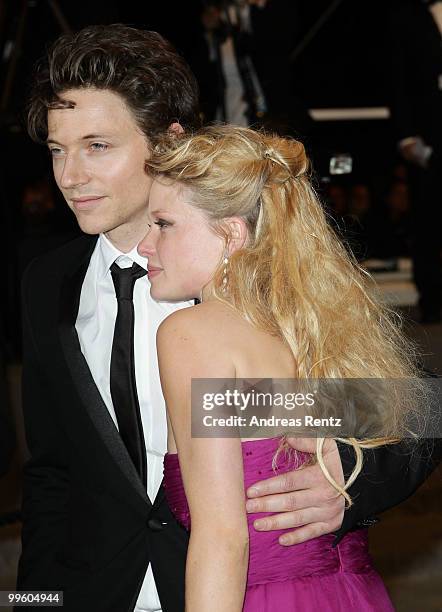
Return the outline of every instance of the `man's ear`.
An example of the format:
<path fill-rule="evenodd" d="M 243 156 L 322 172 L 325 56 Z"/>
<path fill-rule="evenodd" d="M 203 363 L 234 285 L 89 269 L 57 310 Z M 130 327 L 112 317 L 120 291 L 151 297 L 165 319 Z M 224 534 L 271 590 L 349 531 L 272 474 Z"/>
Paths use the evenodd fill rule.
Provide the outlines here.
<path fill-rule="evenodd" d="M 228 235 L 228 251 L 230 255 L 237 250 L 241 249 L 246 243 L 248 238 L 248 230 L 247 225 L 245 221 L 242 217 L 232 217 L 224 220 L 227 227 Z"/>
<path fill-rule="evenodd" d="M 175 133 L 177 135 L 184 133 L 184 129 L 179 122 L 175 122 L 169 125 L 168 131 L 171 132 Z"/>

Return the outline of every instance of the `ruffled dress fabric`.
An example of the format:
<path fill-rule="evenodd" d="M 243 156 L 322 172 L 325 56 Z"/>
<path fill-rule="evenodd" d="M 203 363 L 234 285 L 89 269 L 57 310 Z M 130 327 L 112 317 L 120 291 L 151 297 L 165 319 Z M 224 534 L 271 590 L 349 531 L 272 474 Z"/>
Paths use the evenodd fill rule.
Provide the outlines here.
<path fill-rule="evenodd" d="M 253 521 L 270 513 L 248 514 L 250 548 L 247 587 L 243 611 L 248 612 L 268 612 L 272 611 L 297 612 L 389 612 L 394 610 L 382 580 L 374 569 L 368 551 L 368 535 L 365 529 L 348 533 L 333 549 L 334 535 L 326 535 L 292 547 L 284 547 L 278 543 L 279 536 L 289 530 L 258 532 L 253 527 Z M 309 454 L 281 451 L 277 457 L 275 467 L 272 463 L 279 445 L 279 438 L 242 442 L 245 489 L 260 480 L 298 468 L 309 459 Z M 168 503 L 175 517 L 186 529 L 190 530 L 190 515 L 183 484 L 177 454 L 166 454 L 164 466 L 164 484 Z"/>

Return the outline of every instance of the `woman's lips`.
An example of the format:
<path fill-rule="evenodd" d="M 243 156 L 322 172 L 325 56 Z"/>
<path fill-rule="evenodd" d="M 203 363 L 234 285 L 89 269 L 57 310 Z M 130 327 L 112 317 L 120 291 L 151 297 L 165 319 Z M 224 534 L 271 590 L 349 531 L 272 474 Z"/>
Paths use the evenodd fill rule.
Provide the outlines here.
<path fill-rule="evenodd" d="M 151 266 L 148 266 L 148 278 L 150 279 L 156 276 L 163 271 L 161 270 L 163 269 L 155 267 Z"/>
<path fill-rule="evenodd" d="M 106 197 L 104 196 L 84 196 L 86 197 L 72 199 L 72 202 L 75 209 L 80 210 L 86 210 L 94 208 L 98 203 Z"/>

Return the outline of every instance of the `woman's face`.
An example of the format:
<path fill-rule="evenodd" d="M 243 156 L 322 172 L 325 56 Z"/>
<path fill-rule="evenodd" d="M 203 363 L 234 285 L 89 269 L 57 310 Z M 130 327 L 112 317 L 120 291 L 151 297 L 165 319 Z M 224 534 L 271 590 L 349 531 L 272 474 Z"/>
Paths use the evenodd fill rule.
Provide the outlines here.
<path fill-rule="evenodd" d="M 154 299 L 172 301 L 188 300 L 201 297 L 202 290 L 211 280 L 215 271 L 222 260 L 225 242 L 221 236 L 217 235 L 211 227 L 204 212 L 189 204 L 190 195 L 179 183 L 166 183 L 160 179 L 153 182 L 149 198 L 150 229 L 139 245 L 138 250 L 141 255 L 148 258 L 148 274 L 151 285 L 151 294 Z"/>

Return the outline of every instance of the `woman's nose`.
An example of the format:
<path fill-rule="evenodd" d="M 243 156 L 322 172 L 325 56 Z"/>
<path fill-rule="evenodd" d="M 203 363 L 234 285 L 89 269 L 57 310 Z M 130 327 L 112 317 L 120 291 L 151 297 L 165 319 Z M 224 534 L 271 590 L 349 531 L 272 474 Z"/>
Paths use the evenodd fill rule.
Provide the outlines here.
<path fill-rule="evenodd" d="M 137 249 L 140 255 L 147 258 L 155 253 L 155 247 L 154 232 L 150 226 L 147 232 L 143 239 L 139 242 Z"/>

